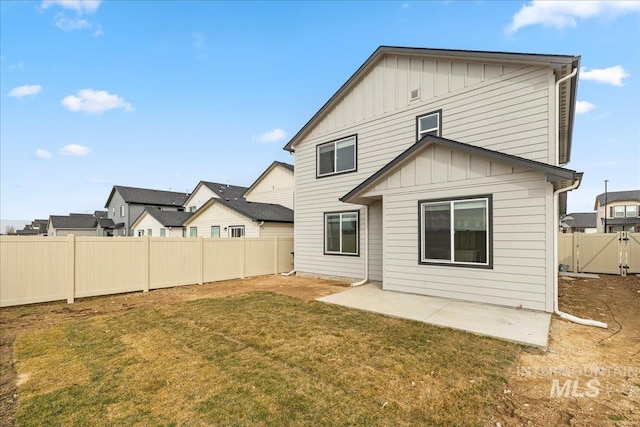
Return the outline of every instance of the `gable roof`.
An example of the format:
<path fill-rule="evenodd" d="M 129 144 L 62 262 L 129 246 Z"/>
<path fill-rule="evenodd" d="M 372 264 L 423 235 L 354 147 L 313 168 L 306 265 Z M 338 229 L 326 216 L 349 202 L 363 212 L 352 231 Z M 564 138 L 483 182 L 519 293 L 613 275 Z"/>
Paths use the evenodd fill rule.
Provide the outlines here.
<path fill-rule="evenodd" d="M 475 155 L 534 170 L 546 174 L 547 181 L 554 183 L 554 187 L 563 188 L 582 178 L 582 174 L 572 170 L 503 153 L 431 135 L 426 135 L 371 176 L 344 196 L 338 200 L 348 202 L 365 190 L 380 180 L 386 177 L 407 160 L 427 146 L 434 144 Z"/>
<path fill-rule="evenodd" d="M 278 161 L 274 161 L 248 188 L 243 195 L 244 198 L 248 192 L 253 190 L 262 179 L 271 171 L 276 167 L 279 166 L 283 167 L 288 170 L 294 173 L 294 166 L 290 164 Z"/>
<path fill-rule="evenodd" d="M 189 195 L 184 193 L 169 191 L 120 186 L 114 186 L 106 202 L 105 207 L 108 207 L 111 200 L 117 190 L 126 203 L 133 204 L 167 206 L 182 206 Z"/>
<path fill-rule="evenodd" d="M 180 211 L 164 211 L 157 209 L 150 208 L 152 209 L 145 209 L 146 213 L 150 215 L 163 225 L 163 226 L 168 227 L 178 227 L 182 226 L 185 221 L 194 214 L 190 212 Z"/>
<path fill-rule="evenodd" d="M 294 211 L 281 205 L 264 203 L 250 202 L 243 200 L 231 200 L 212 198 L 199 208 L 187 222 L 192 221 L 209 208 L 213 203 L 218 203 L 254 221 L 294 223 Z"/>
<path fill-rule="evenodd" d="M 66 216 L 51 215 L 50 220 L 52 227 L 56 229 L 92 229 L 96 227 L 97 222 L 95 217 L 91 214 L 74 214 Z"/>
<path fill-rule="evenodd" d="M 100 217 L 96 219 L 99 226 L 103 229 L 113 229 L 115 228 L 115 224 L 113 220 L 108 218 L 102 218 Z"/>
<path fill-rule="evenodd" d="M 625 201 L 631 201 L 640 202 L 640 190 L 630 190 L 626 191 L 607 192 L 606 194 L 607 204 L 616 202 Z M 600 206 L 604 205 L 605 197 L 605 193 L 597 195 L 595 203 L 594 209 L 597 209 L 599 204 Z"/>
<path fill-rule="evenodd" d="M 567 224 L 571 228 L 597 228 L 597 220 L 595 212 L 589 212 L 583 213 L 577 212 L 579 213 L 570 213 L 562 218 L 562 222 Z"/>
<path fill-rule="evenodd" d="M 575 69 L 580 70 L 580 57 L 571 55 L 538 54 L 488 51 L 418 48 L 391 46 L 380 46 L 373 53 L 338 90 L 293 137 L 283 148 L 291 152 L 295 151 L 295 145 L 336 105 L 341 101 L 344 95 L 359 83 L 360 79 L 385 55 L 396 55 L 430 57 L 458 59 L 473 59 L 494 62 L 505 62 L 525 64 L 547 66 L 554 70 L 556 81 L 570 74 Z M 561 109 L 560 114 L 560 163 L 569 163 L 570 156 L 578 77 L 578 72 L 574 77 L 561 84 L 559 104 Z"/>
<path fill-rule="evenodd" d="M 211 190 L 217 195 L 221 198 L 226 199 L 244 199 L 244 194 L 247 190 L 247 187 L 237 186 L 228 184 L 224 184 L 213 182 L 209 182 L 201 181 L 203 185 L 204 185 Z"/>

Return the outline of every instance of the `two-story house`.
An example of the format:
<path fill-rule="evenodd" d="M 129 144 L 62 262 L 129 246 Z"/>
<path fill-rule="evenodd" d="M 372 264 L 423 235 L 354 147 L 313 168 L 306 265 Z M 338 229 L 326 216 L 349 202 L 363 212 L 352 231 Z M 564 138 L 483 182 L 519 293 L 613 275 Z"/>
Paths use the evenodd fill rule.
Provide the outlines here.
<path fill-rule="evenodd" d="M 553 312 L 557 271 L 557 232 L 562 193 L 579 186 L 582 174 L 562 167 L 570 158 L 580 57 L 571 56 L 394 47 L 380 46 L 283 148 L 295 154 L 295 270 L 300 274 L 331 276 L 382 282 L 383 289 Z"/>
<path fill-rule="evenodd" d="M 183 205 L 189 195 L 184 193 L 169 191 L 120 186 L 114 186 L 109 196 L 105 205 L 107 209 L 107 219 L 111 219 L 114 224 L 113 235 L 124 236 L 132 236 L 133 232 L 131 226 L 138 217 L 144 212 L 145 208 L 150 208 L 169 211 L 184 211 Z"/>
<path fill-rule="evenodd" d="M 640 190 L 631 190 L 629 191 L 621 191 L 609 192 L 600 194 L 596 197 L 594 209 L 597 215 L 596 224 L 599 232 L 612 233 L 621 231 L 640 232 Z"/>

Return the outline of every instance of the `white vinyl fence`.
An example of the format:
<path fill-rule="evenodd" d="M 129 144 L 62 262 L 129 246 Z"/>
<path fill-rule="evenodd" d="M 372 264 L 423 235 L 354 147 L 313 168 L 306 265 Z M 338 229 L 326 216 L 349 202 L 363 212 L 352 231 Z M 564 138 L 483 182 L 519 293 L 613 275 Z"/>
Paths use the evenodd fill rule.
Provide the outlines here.
<path fill-rule="evenodd" d="M 560 233 L 559 238 L 559 263 L 568 265 L 570 271 L 575 272 L 613 274 L 618 275 L 625 275 L 635 273 L 640 273 L 640 233 L 619 232 L 617 233 Z"/>
<path fill-rule="evenodd" d="M 210 282 L 291 271 L 293 267 L 293 237 L 230 238 L 220 239 L 216 238 L 84 237 L 70 235 L 63 237 L 52 237 L 0 236 L 0 307 L 67 299 L 70 304 L 76 298 L 138 291 Z"/>

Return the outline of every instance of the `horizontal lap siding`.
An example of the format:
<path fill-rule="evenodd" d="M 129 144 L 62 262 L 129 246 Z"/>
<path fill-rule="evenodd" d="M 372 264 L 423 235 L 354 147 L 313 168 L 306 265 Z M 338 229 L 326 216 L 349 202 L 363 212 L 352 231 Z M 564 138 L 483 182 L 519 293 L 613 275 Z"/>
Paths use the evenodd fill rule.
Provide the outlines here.
<path fill-rule="evenodd" d="M 294 176 L 292 171 L 282 166 L 276 166 L 249 192 L 245 196 L 247 201 L 264 203 L 277 204 L 293 209 L 293 198 Z"/>
<path fill-rule="evenodd" d="M 467 63 L 445 63 L 440 71 L 436 70 L 436 62 L 420 59 L 419 67 L 414 59 L 386 59 L 375 66 L 335 108 L 327 114 L 295 148 L 296 175 L 295 214 L 295 255 L 296 271 L 353 278 L 364 277 L 364 257 L 333 256 L 323 255 L 323 212 L 357 210 L 362 206 L 342 203 L 339 199 L 413 144 L 416 137 L 416 116 L 442 108 L 442 136 L 468 143 L 547 163 L 551 155 L 549 148 L 550 111 L 549 106 L 553 76 L 549 69 L 534 67 L 521 68 Z M 316 146 L 321 143 L 357 133 L 357 172 L 316 179 Z M 420 100 L 410 102 L 407 93 L 420 85 Z M 360 254 L 364 254 L 362 220 L 361 218 L 360 238 Z M 539 237 L 535 231 L 528 231 L 533 242 L 538 242 Z M 505 235 L 498 237 L 508 245 L 514 245 Z M 370 246 L 374 258 L 376 246 Z M 445 79 L 446 69 L 451 75 Z M 377 274 L 370 266 L 370 273 Z"/>
<path fill-rule="evenodd" d="M 208 207 L 194 219 L 185 223 L 186 231 L 186 235 L 190 237 L 190 227 L 197 227 L 197 236 L 204 237 L 211 237 L 211 226 L 220 226 L 220 237 L 224 238 L 228 237 L 228 230 L 224 230 L 230 226 L 245 226 L 245 237 L 259 237 L 259 232 L 257 223 L 229 208 L 218 203 L 213 203 Z"/>
<path fill-rule="evenodd" d="M 522 173 L 503 176 L 503 184 L 496 186 L 490 176 L 465 181 L 465 186 L 445 189 L 427 185 L 401 189 L 383 196 L 385 220 L 384 228 L 385 254 L 384 289 L 430 295 L 540 310 L 545 310 L 546 280 L 546 195 L 551 190 L 541 174 Z M 473 196 L 483 194 L 493 194 L 493 269 L 486 269 L 424 265 L 419 264 L 418 200 Z M 510 206 L 514 200 L 519 202 L 520 207 L 514 209 Z M 528 208 L 532 215 L 522 215 Z"/>

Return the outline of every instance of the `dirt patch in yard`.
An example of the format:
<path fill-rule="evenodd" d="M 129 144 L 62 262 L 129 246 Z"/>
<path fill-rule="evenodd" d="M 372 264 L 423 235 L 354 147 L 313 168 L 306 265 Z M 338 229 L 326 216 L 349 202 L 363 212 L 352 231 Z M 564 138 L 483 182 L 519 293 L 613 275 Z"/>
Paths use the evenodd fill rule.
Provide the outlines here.
<path fill-rule="evenodd" d="M 348 287 L 349 283 L 306 277 L 287 277 L 272 275 L 220 282 L 155 290 L 147 293 L 134 293 L 79 299 L 73 304 L 58 302 L 4 308 L 0 309 L 0 426 L 12 426 L 17 402 L 17 378 L 12 359 L 12 350 L 15 339 L 21 333 L 44 328 L 73 319 L 98 316 L 132 310 L 168 306 L 177 302 L 211 298 L 220 298 L 260 290 L 270 291 L 307 300 L 311 300 L 342 291 Z"/>
<path fill-rule="evenodd" d="M 607 322 L 608 330 L 580 325 L 553 316 L 547 352 L 524 350 L 510 373 L 508 384 L 495 410 L 491 426 L 571 426 L 640 426 L 640 294 L 640 278 L 634 275 L 625 277 L 602 275 L 597 280 L 560 278 L 560 309 L 564 312 L 585 318 Z"/>

